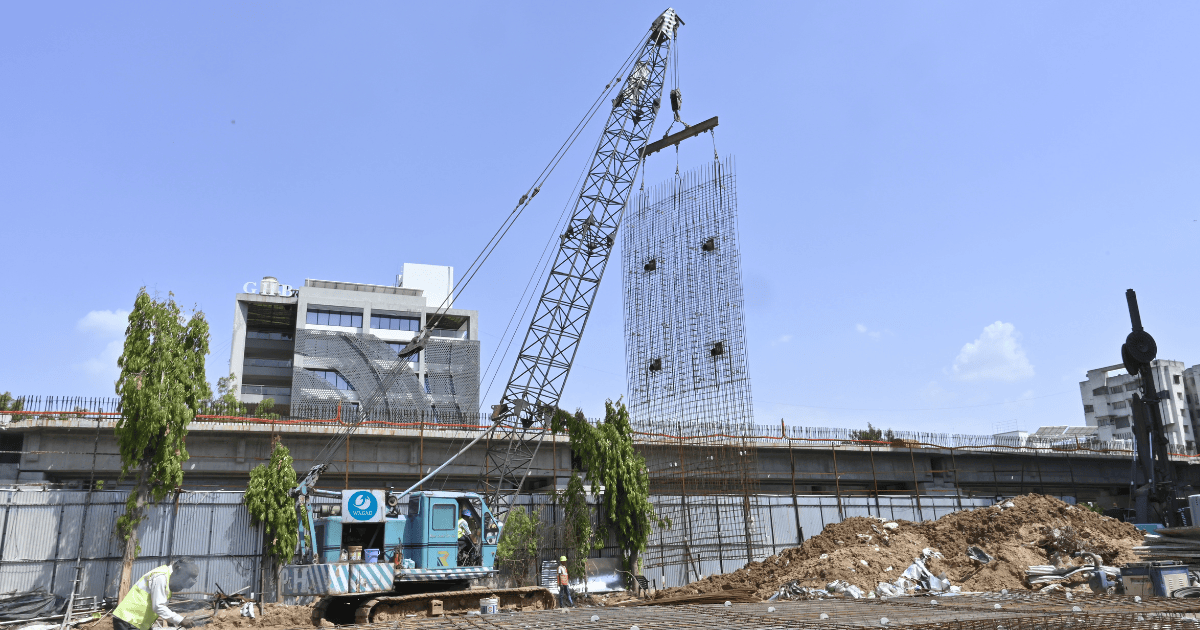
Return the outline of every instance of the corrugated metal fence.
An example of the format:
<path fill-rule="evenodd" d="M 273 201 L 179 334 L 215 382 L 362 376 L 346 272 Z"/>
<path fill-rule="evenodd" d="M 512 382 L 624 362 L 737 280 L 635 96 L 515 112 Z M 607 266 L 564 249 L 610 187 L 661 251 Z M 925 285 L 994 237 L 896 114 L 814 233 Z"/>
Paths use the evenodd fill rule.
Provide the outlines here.
<path fill-rule="evenodd" d="M 49 490 L 41 492 L 0 491 L 0 594 L 43 589 L 65 596 L 70 593 L 74 562 L 82 547 L 83 571 L 80 594 L 113 597 L 117 592 L 123 543 L 112 534 L 116 520 L 124 510 L 127 492 Z M 245 588 L 254 593 L 261 589 L 262 529 L 251 526 L 240 492 L 184 492 L 176 500 L 150 506 L 141 530 L 141 553 L 133 568 L 134 579 L 173 556 L 187 555 L 197 559 L 201 572 L 194 592 L 213 593 L 219 587 L 228 593 Z M 870 516 L 917 521 L 934 519 L 956 510 L 991 505 L 991 499 L 942 497 L 914 497 L 843 498 L 839 503 L 835 497 L 758 495 L 750 498 L 752 523 L 761 533 L 748 555 L 756 561 L 798 544 L 845 516 Z M 675 518 L 670 532 L 653 531 L 644 557 L 644 574 L 658 587 L 676 586 L 713 574 L 734 571 L 747 563 L 743 522 L 730 520 L 733 510 L 718 509 L 719 502 L 742 504 L 742 496 L 687 497 L 687 515 L 695 520 L 725 517 L 720 529 L 730 535 L 706 540 L 689 540 L 682 535 L 688 523 Z M 565 516 L 548 495 L 523 495 L 516 502 L 538 513 L 545 531 L 541 560 L 555 560 L 563 553 L 555 531 Z M 680 497 L 658 495 L 650 498 L 660 514 L 680 514 Z M 598 555 L 611 558 L 620 555 L 612 538 Z"/>
<path fill-rule="evenodd" d="M 80 595 L 116 597 L 124 542 L 113 535 L 117 518 L 123 513 L 128 492 L 51 490 L 42 492 L 0 491 L 0 594 L 43 589 L 64 596 L 70 594 L 76 558 L 82 552 L 83 573 Z M 190 492 L 178 494 L 178 500 L 149 506 L 141 528 L 140 553 L 133 567 L 133 580 L 171 557 L 187 555 L 195 558 L 201 570 L 195 592 L 215 592 L 218 583 L 227 593 L 246 587 L 257 592 L 262 539 L 260 527 L 251 527 L 240 492 Z"/>

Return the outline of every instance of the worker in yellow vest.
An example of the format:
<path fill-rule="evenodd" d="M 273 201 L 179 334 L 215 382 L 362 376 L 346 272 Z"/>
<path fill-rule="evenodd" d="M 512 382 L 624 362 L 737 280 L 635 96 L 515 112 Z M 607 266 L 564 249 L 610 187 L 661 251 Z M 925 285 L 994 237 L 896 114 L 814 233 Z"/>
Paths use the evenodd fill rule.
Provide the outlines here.
<path fill-rule="evenodd" d="M 124 598 L 113 612 L 113 630 L 148 630 L 159 617 L 163 618 L 173 625 L 188 628 L 195 626 L 195 620 L 189 617 L 180 616 L 169 609 L 166 604 L 172 593 L 185 590 L 195 584 L 198 574 L 198 566 L 189 558 L 183 557 L 175 560 L 169 564 L 158 567 L 146 573 L 133 584 Z"/>

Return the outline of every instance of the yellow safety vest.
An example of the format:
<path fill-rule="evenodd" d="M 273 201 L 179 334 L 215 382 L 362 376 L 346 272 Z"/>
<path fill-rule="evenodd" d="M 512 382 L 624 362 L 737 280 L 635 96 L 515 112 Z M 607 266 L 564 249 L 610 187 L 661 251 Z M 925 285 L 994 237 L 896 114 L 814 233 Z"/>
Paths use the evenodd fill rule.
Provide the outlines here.
<path fill-rule="evenodd" d="M 457 524 L 457 537 L 460 539 L 466 535 L 466 531 L 468 527 L 466 520 L 460 517 Z"/>
<path fill-rule="evenodd" d="M 171 595 L 169 582 L 172 572 L 170 565 L 165 565 L 156 568 L 146 573 L 131 587 L 126 596 L 113 612 L 114 617 L 120 618 L 141 630 L 148 630 L 158 617 L 152 606 L 149 591 L 149 580 L 158 575 L 166 575 L 167 584 L 166 590 L 168 599 Z"/>

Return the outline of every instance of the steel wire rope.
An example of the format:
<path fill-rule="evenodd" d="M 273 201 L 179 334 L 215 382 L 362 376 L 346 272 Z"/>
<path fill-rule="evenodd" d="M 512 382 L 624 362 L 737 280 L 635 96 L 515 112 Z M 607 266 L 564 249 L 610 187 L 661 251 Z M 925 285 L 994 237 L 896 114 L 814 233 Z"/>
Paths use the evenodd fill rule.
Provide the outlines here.
<path fill-rule="evenodd" d="M 605 98 L 614 88 L 619 89 L 628 67 L 646 41 L 649 31 L 639 37 L 637 45 L 618 69 L 615 79 L 608 83 L 564 141 L 514 210 L 506 217 L 464 274 L 465 280 L 445 297 L 430 319 L 438 322 L 455 297 L 459 297 L 511 228 L 559 164 L 598 111 Z M 328 442 L 314 462 L 328 462 L 363 419 L 359 417 L 356 422 L 348 425 Z M 400 371 L 389 371 L 385 381 L 368 397 L 368 401 L 380 395 L 385 396 Z"/>
<path fill-rule="evenodd" d="M 508 215 L 480 253 L 464 273 L 464 281 L 447 295 L 433 317 L 440 317 L 454 298 L 460 296 L 517 219 L 528 206 L 569 150 L 598 111 L 608 94 L 614 89 L 619 89 L 626 74 L 626 69 L 635 58 L 649 35 L 644 33 L 638 40 L 638 44 L 622 63 L 616 74 L 616 78 L 605 87 L 567 137 L 519 202 L 516 208 Z"/>
<path fill-rule="evenodd" d="M 607 85 L 572 131 L 530 189 L 534 193 L 523 199 L 504 221 L 465 274 L 466 278 L 454 291 L 445 298 L 433 316 L 439 319 L 454 298 L 460 296 L 532 200 L 541 187 L 561 162 L 614 89 L 621 90 L 622 81 L 639 51 L 644 45 L 648 35 L 643 35 L 634 49 L 619 68 L 615 78 Z M 581 186 L 591 164 L 586 162 L 552 232 L 501 336 L 484 372 L 484 378 L 496 366 L 481 401 L 486 400 L 520 328 L 512 325 L 523 321 L 533 303 L 535 281 L 542 276 L 542 271 L 548 268 L 551 261 L 549 256 L 550 248 L 563 226 L 570 219 L 568 212 L 579 196 L 574 192 Z M 458 443 L 468 440 L 465 435 L 452 441 L 450 450 L 454 451 Z M 596 154 L 603 139 L 599 136 L 590 154 Z M 500 363 L 495 363 L 501 345 L 505 350 L 500 356 Z M 448 472 L 442 480 L 443 489 L 449 478 Z M 518 311 L 522 313 L 520 319 L 515 319 Z M 484 407 L 482 401 L 476 412 Z"/>
<path fill-rule="evenodd" d="M 538 286 L 533 283 L 542 277 L 543 270 L 548 269 L 552 259 L 548 256 L 551 246 L 562 231 L 565 224 L 569 222 L 569 213 L 578 197 L 577 191 L 581 189 L 582 183 L 590 169 L 591 163 L 585 163 L 575 184 L 552 231 L 515 307 L 483 374 L 484 379 L 490 371 L 491 377 L 476 413 L 481 410 L 501 369 L 520 328 L 512 324 L 523 322 L 533 302 L 534 293 L 530 290 Z M 604 137 L 598 137 L 591 154 L 595 154 Z M 495 363 L 500 346 L 504 346 L 504 352 Z M 448 474 L 442 480 L 442 489 L 450 478 Z M 520 318 L 516 317 L 518 311 L 522 312 Z M 452 442 L 452 450 L 457 441 Z M 493 363 L 497 368 L 492 371 Z"/>

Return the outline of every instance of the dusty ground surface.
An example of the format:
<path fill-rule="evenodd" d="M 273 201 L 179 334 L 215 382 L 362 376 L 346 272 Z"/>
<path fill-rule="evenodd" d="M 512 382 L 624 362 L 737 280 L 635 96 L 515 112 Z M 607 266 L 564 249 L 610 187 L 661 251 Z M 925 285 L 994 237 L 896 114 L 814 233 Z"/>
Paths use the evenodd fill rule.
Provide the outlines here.
<path fill-rule="evenodd" d="M 216 630 L 231 630 L 237 628 L 303 628 L 312 626 L 311 620 L 312 606 L 293 606 L 268 603 L 263 605 L 264 610 L 260 610 L 256 607 L 257 618 L 253 619 L 242 617 L 238 609 L 220 609 L 214 618 L 201 628 Z M 98 621 L 76 626 L 81 630 L 113 630 L 111 614 Z M 201 615 L 207 612 L 196 612 L 190 614 Z"/>
<path fill-rule="evenodd" d="M 926 565 L 936 575 L 944 574 L 964 591 L 991 591 L 1029 589 L 1024 572 L 1030 564 L 1083 565 L 1082 561 L 1054 551 L 1076 547 L 1099 554 L 1108 566 L 1138 560 L 1130 549 L 1141 542 L 1142 533 L 1133 526 L 1043 495 L 1030 494 L 1012 499 L 1013 507 L 994 506 L 952 513 L 934 521 L 916 523 L 900 520 L 892 528 L 876 518 L 854 517 L 826 527 L 822 533 L 793 548 L 739 570 L 659 592 L 659 597 L 740 588 L 754 588 L 759 597 L 768 598 L 782 585 L 796 579 L 804 586 L 823 588 L 833 580 L 844 580 L 870 593 L 881 582 L 894 582 L 926 546 L 942 553 L 945 559 L 934 559 Z M 996 559 L 981 568 L 966 556 L 967 546 L 978 546 Z M 1079 583 L 1066 586 L 1078 589 Z"/>

